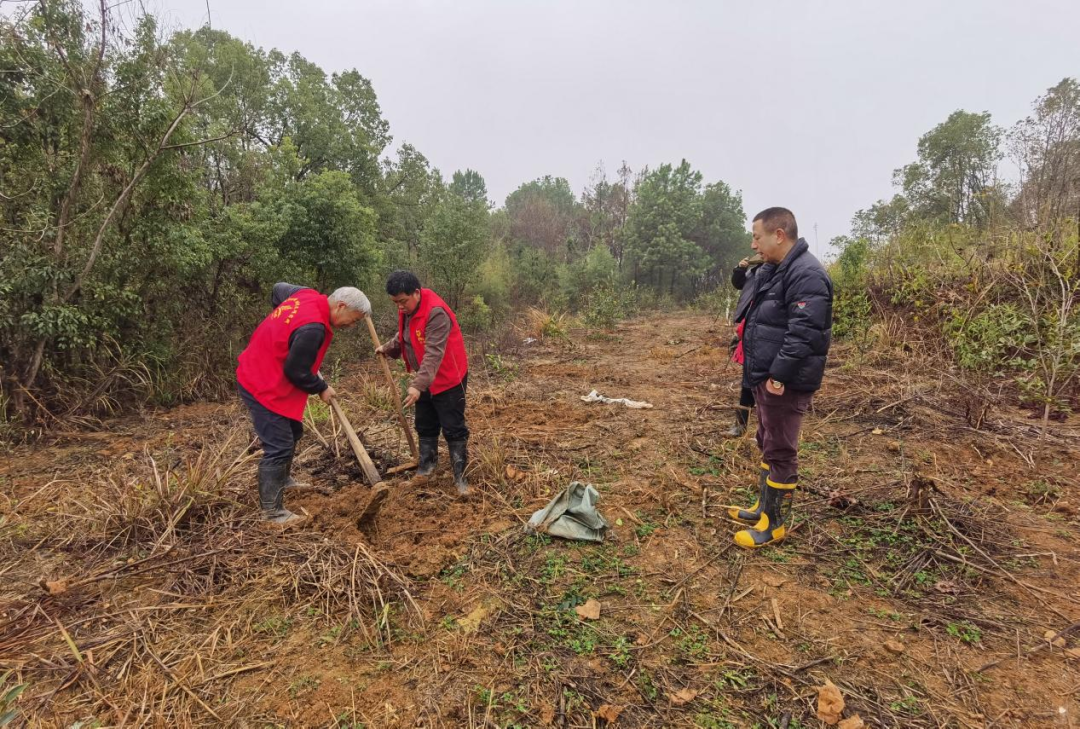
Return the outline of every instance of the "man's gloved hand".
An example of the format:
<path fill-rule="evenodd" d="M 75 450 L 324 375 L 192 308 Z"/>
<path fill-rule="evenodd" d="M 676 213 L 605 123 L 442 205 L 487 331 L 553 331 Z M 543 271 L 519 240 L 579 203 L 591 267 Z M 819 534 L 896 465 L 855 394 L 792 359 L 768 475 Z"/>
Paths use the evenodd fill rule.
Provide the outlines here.
<path fill-rule="evenodd" d="M 740 340 L 737 334 L 733 336 L 729 344 L 729 354 L 733 354 L 737 348 Z"/>

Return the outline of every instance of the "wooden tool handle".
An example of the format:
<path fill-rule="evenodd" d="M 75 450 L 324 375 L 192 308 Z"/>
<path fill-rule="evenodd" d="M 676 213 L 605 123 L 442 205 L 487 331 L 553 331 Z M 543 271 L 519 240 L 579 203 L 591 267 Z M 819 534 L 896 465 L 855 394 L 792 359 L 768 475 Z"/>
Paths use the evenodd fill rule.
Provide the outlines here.
<path fill-rule="evenodd" d="M 404 415 L 402 402 L 399 390 L 391 372 L 386 357 L 378 354 L 376 356 L 380 361 L 396 405 L 396 415 L 407 440 L 414 461 L 418 461 L 418 448 L 413 434 Z M 381 344 L 370 315 L 365 317 L 369 332 L 376 349 L 380 348 Z"/>
<path fill-rule="evenodd" d="M 362 470 L 370 486 L 374 486 L 380 483 L 382 479 L 351 424 L 336 399 L 331 396 L 329 403 L 333 411 L 344 427 L 350 445 L 361 466 Z"/>

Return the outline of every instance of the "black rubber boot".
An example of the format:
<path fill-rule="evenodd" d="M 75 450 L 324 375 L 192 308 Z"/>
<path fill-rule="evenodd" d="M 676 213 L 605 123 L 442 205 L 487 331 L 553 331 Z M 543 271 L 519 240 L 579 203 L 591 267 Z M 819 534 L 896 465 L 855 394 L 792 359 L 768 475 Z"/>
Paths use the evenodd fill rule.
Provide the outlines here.
<path fill-rule="evenodd" d="M 770 479 L 766 483 L 766 490 L 761 517 L 752 528 L 737 532 L 734 537 L 735 544 L 744 548 L 753 549 L 781 542 L 786 536 L 793 497 L 797 484 L 777 484 Z"/>
<path fill-rule="evenodd" d="M 750 523 L 757 523 L 760 518 L 764 501 L 767 486 L 766 483 L 770 472 L 768 464 L 762 462 L 760 465 L 759 490 L 757 499 L 752 507 L 748 509 L 742 509 L 735 507 L 728 508 L 728 515 L 733 519 Z"/>
<path fill-rule="evenodd" d="M 303 482 L 299 482 L 294 479 L 292 475 L 292 469 L 294 457 L 290 457 L 286 463 L 286 471 L 285 488 L 290 489 L 305 488 L 309 486 L 309 484 Z"/>
<path fill-rule="evenodd" d="M 289 511 L 283 507 L 283 500 L 288 467 L 288 463 L 260 463 L 258 470 L 259 497 L 263 520 L 277 524 L 283 525 L 295 522 L 303 518 Z"/>
<path fill-rule="evenodd" d="M 419 454 L 417 476 L 427 476 L 434 472 L 438 461 L 438 447 L 439 439 L 437 435 L 435 438 L 425 437 L 419 438 Z"/>
<path fill-rule="evenodd" d="M 448 441 L 448 447 L 454 475 L 454 482 L 460 495 L 466 495 L 468 491 L 468 486 L 465 475 L 465 471 L 468 463 L 467 450 L 467 440 L 458 440 L 454 441 Z"/>
<path fill-rule="evenodd" d="M 749 416 L 749 411 L 744 409 L 739 409 L 735 411 L 735 422 L 725 434 L 728 437 L 736 438 L 741 436 L 746 432 Z"/>

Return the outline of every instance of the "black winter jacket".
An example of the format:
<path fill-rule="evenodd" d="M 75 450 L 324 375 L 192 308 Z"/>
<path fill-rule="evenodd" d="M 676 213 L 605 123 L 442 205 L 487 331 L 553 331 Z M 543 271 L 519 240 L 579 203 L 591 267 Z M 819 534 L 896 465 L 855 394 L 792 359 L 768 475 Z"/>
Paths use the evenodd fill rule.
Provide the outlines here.
<path fill-rule="evenodd" d="M 744 387 L 753 387 L 771 377 L 792 390 L 812 392 L 820 388 L 831 341 L 833 286 L 823 266 L 809 251 L 806 241 L 800 238 L 782 262 L 774 267 L 766 265 L 754 276 L 753 300 L 745 314 L 747 323 L 743 335 L 745 356 L 743 382 Z"/>

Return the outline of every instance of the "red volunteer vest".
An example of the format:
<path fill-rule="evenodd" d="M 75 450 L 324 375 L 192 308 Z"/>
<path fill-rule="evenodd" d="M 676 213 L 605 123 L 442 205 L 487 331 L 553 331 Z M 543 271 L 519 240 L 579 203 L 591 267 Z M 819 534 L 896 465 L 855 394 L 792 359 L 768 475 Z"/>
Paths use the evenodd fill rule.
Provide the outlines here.
<path fill-rule="evenodd" d="M 421 290 L 421 298 L 417 309 L 409 320 L 409 332 L 404 332 L 405 314 L 399 311 L 399 338 L 403 343 L 407 335 L 419 364 L 423 362 L 426 327 L 431 310 L 436 307 L 442 308 L 451 319 L 451 330 L 449 334 L 443 359 L 429 390 L 433 396 L 459 385 L 468 371 L 467 355 L 462 334 L 455 315 L 448 305 L 434 292 L 426 288 Z M 402 351 L 407 370 L 411 371 L 408 359 Z"/>
<path fill-rule="evenodd" d="M 253 334 L 246 349 L 238 356 L 237 380 L 256 400 L 270 411 L 294 420 L 302 420 L 304 411 L 309 394 L 293 385 L 284 374 L 284 365 L 289 349 L 289 338 L 299 327 L 312 323 L 322 323 L 325 328 L 325 337 L 313 366 L 313 372 L 317 372 L 333 337 L 327 297 L 311 289 L 302 289 L 287 299 L 262 321 Z"/>
<path fill-rule="evenodd" d="M 738 324 L 736 328 L 736 334 L 738 338 L 738 344 L 732 355 L 731 360 L 736 363 L 743 364 L 745 359 L 744 350 L 743 335 L 746 321 L 744 317 Z"/>

